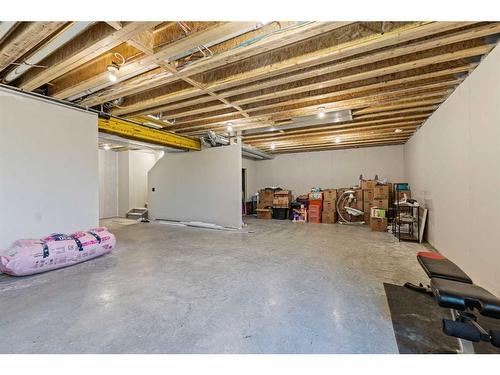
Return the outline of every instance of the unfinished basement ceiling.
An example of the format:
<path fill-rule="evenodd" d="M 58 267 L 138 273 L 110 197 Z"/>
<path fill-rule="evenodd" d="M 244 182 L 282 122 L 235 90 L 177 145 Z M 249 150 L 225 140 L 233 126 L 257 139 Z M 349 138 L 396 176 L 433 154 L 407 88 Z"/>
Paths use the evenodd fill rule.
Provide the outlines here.
<path fill-rule="evenodd" d="M 0 22 L 0 78 L 7 84 L 29 91 L 37 91 L 89 107 L 102 108 L 114 115 L 151 121 L 165 130 L 188 136 L 202 136 L 209 130 L 224 134 L 230 125 L 233 131 L 243 131 L 244 143 L 268 152 L 282 153 L 371 146 L 403 144 L 495 46 L 500 29 L 500 22 L 272 22 L 263 25 L 257 22 L 166 22 L 95 22 L 85 25 L 69 22 Z M 353 120 L 333 121 L 336 111 L 349 110 Z M 304 121 L 304 127 L 287 126 L 290 122 L 299 123 L 309 116 L 319 116 L 312 126 Z M 111 64 L 117 64 L 116 81 L 110 81 L 107 68 Z M 16 77 L 7 82 L 6 77 Z"/>

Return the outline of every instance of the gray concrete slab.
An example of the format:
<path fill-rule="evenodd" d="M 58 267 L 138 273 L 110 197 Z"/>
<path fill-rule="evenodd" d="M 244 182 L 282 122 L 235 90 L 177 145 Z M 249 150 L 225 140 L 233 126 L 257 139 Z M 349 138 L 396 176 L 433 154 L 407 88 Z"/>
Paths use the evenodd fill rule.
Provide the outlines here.
<path fill-rule="evenodd" d="M 417 282 L 426 278 L 417 263 L 414 255 L 423 245 L 399 242 L 389 233 L 372 232 L 366 227 L 320 224 L 296 224 L 286 221 L 246 219 L 248 226 L 238 233 L 174 226 L 156 223 L 130 223 L 122 219 L 103 222 L 117 235 L 118 246 L 112 254 L 64 269 L 28 277 L 16 278 L 0 275 L 0 353 L 398 353 L 383 286 L 384 282 L 400 284 L 407 280 Z"/>

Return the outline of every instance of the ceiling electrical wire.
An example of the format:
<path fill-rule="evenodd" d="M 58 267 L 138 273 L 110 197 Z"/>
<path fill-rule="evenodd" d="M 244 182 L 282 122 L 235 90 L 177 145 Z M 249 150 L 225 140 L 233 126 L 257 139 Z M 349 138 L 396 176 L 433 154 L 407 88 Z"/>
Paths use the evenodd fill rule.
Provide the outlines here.
<path fill-rule="evenodd" d="M 117 58 L 121 60 L 122 61 L 116 64 L 120 66 L 124 64 L 125 64 L 127 60 L 124 57 L 124 56 L 117 52 L 116 53 L 115 51 L 114 56 Z"/>

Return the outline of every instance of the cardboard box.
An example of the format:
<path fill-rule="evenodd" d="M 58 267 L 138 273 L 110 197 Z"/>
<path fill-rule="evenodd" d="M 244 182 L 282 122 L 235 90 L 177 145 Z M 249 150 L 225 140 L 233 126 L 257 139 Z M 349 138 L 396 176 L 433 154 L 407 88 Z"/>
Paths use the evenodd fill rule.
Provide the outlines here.
<path fill-rule="evenodd" d="M 260 219 L 272 219 L 272 210 L 270 209 L 257 209 L 257 218 Z"/>
<path fill-rule="evenodd" d="M 363 200 L 364 202 L 368 201 L 372 201 L 375 197 L 374 196 L 374 190 L 372 189 L 364 189 L 363 192 Z"/>
<path fill-rule="evenodd" d="M 269 207 L 273 205 L 274 193 L 272 190 L 269 190 L 263 189 L 259 191 L 259 201 L 257 207 L 260 208 L 265 209 L 263 208 Z"/>
<path fill-rule="evenodd" d="M 361 188 L 364 189 L 373 189 L 375 187 L 376 183 L 376 181 L 374 180 L 363 180 L 361 183 Z"/>
<path fill-rule="evenodd" d="M 322 216 L 322 222 L 328 224 L 333 224 L 337 222 L 337 212 L 329 210 L 327 211 L 323 211 Z"/>
<path fill-rule="evenodd" d="M 278 196 L 278 197 L 273 199 L 273 206 L 276 207 L 283 207 L 287 208 L 290 204 L 291 202 L 288 196 Z"/>
<path fill-rule="evenodd" d="M 370 214 L 371 210 L 374 206 L 374 204 L 372 200 L 370 201 L 364 201 L 363 204 L 363 211 L 366 213 Z"/>
<path fill-rule="evenodd" d="M 373 198 L 376 199 L 389 199 L 389 185 L 378 185 L 373 188 L 374 196 Z"/>
<path fill-rule="evenodd" d="M 336 209 L 336 201 L 323 201 L 323 210 L 335 211 Z"/>
<path fill-rule="evenodd" d="M 280 191 L 276 191 L 274 194 L 275 197 L 281 195 L 287 196 L 291 196 L 291 191 L 289 190 L 278 190 Z"/>
<path fill-rule="evenodd" d="M 357 201 L 358 201 L 362 202 L 363 200 L 363 193 L 362 189 L 353 189 L 354 191 L 354 195 Z"/>
<path fill-rule="evenodd" d="M 324 201 L 333 202 L 331 201 L 335 202 L 337 199 L 337 190 L 335 189 L 327 189 L 323 190 L 323 199 Z"/>
<path fill-rule="evenodd" d="M 375 207 L 383 209 L 388 210 L 389 206 L 389 202 L 388 199 L 375 199 L 372 201 L 373 205 L 372 207 Z"/>
<path fill-rule="evenodd" d="M 387 232 L 388 228 L 387 229 L 388 225 L 387 218 L 370 218 L 370 227 L 372 231 L 374 231 Z"/>
<path fill-rule="evenodd" d="M 364 213 L 363 217 L 366 224 L 369 225 L 370 223 L 370 213 L 364 212 Z"/>

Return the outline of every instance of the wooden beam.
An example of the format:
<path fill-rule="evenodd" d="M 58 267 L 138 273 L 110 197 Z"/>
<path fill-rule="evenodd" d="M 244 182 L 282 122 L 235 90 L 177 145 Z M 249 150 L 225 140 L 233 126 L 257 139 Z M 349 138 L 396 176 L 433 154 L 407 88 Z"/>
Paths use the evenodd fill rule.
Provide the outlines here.
<path fill-rule="evenodd" d="M 386 141 L 370 142 L 366 142 L 349 145 L 328 146 L 320 147 L 306 147 L 299 149 L 289 149 L 275 150 L 271 153 L 276 154 L 301 153 L 323 151 L 336 150 L 371 147 L 380 147 L 385 146 L 400 145 L 406 143 L 407 139 L 402 140 L 398 140 L 391 142 Z"/>
<path fill-rule="evenodd" d="M 385 103 L 392 103 L 392 105 L 404 105 L 408 103 L 418 102 L 422 99 L 433 98 L 435 104 L 437 100 L 443 101 L 445 95 L 449 94 L 450 90 L 431 91 L 423 93 L 419 92 L 418 88 L 408 89 L 396 90 L 388 94 L 373 94 L 351 99 L 343 100 L 322 105 L 326 111 L 336 111 L 346 109 L 352 110 L 367 107 L 368 108 L 379 105 L 385 105 Z M 268 123 L 294 117 L 313 115 L 317 112 L 317 105 L 302 107 L 295 109 L 284 109 L 268 113 L 260 113 L 248 120 L 252 121 L 261 120 Z M 204 125 L 213 117 L 208 114 L 203 118 L 198 118 L 183 122 L 176 121 L 175 130 L 183 132 L 199 128 L 204 128 L 211 129 L 215 124 Z M 249 129 L 252 127 L 242 127 L 242 129 Z M 233 124 L 237 125 L 240 121 L 237 121 Z"/>
<path fill-rule="evenodd" d="M 319 50 L 313 53 L 305 54 L 284 61 L 265 68 L 260 68 L 252 72 L 247 72 L 231 76 L 219 82 L 213 82 L 209 84 L 209 88 L 214 91 L 218 91 L 224 96 L 232 96 L 243 93 L 287 82 L 278 80 L 274 81 L 270 84 L 262 83 L 248 89 L 237 89 L 226 92 L 219 91 L 254 80 L 272 77 L 279 74 L 287 73 L 322 63 L 352 56 L 357 54 L 400 43 L 416 38 L 427 36 L 465 26 L 472 23 L 431 23 L 412 24 L 382 35 L 372 36 L 330 47 Z M 144 113 L 137 111 L 158 106 L 175 101 L 175 96 L 169 94 L 165 99 L 152 92 L 150 97 L 145 93 L 132 100 L 128 97 L 123 105 L 126 109 L 115 114 L 134 113 Z M 317 75 L 318 71 L 314 70 L 309 77 Z M 304 79 L 299 74 L 296 79 Z M 183 74 L 187 74 L 184 70 Z"/>
<path fill-rule="evenodd" d="M 183 38 L 155 49 L 153 55 L 148 55 L 125 64 L 121 67 L 117 74 L 118 80 L 132 78 L 152 68 L 148 67 L 157 67 L 159 62 L 164 62 L 173 57 L 194 49 L 211 41 L 222 39 L 227 36 L 249 28 L 255 22 L 222 22 L 203 30 L 192 33 Z M 57 98 L 66 99 L 85 92 L 94 87 L 106 87 L 112 85 L 107 76 L 107 71 L 96 75 L 93 78 L 82 82 L 76 81 L 62 81 L 58 83 L 53 96 Z M 85 105 L 90 105 L 87 103 L 81 103 Z"/>
<path fill-rule="evenodd" d="M 154 23 L 146 22 L 130 22 L 122 28 L 118 30 L 113 29 L 104 23 L 98 23 L 92 26 L 69 42 L 64 46 L 40 62 L 41 65 L 49 66 L 48 68 L 41 70 L 32 69 L 24 74 L 16 83 L 18 87 L 28 91 L 34 90 L 44 84 L 64 75 L 123 43 L 137 34 L 149 29 Z"/>
<path fill-rule="evenodd" d="M 410 137 L 405 135 L 401 137 L 386 137 L 363 140 L 359 140 L 344 142 L 337 144 L 333 142 L 326 142 L 322 144 L 308 145 L 301 145 L 280 147 L 276 144 L 274 151 L 269 147 L 260 147 L 260 149 L 266 152 L 273 153 L 278 153 L 281 151 L 301 150 L 308 149 L 312 150 L 333 149 L 342 147 L 346 147 L 350 146 L 351 148 L 365 144 L 374 144 L 383 145 L 390 144 L 398 142 L 401 143 L 405 143 Z"/>
<path fill-rule="evenodd" d="M 439 106 L 437 105 L 428 105 L 430 106 L 415 107 L 396 110 L 385 112 L 380 112 L 363 115 L 358 115 L 353 111 L 353 118 L 356 120 L 363 120 L 367 119 L 384 117 L 402 114 L 412 113 L 427 112 L 431 113 L 436 110 Z"/>
<path fill-rule="evenodd" d="M 300 146 L 322 144 L 324 143 L 331 144 L 338 136 L 343 142 L 368 139 L 373 139 L 373 137 L 380 135 L 386 135 L 391 137 L 394 135 L 403 135 L 412 134 L 418 127 L 417 125 L 398 128 L 402 131 L 398 134 L 393 131 L 397 128 L 379 128 L 357 132 L 355 131 L 327 134 L 320 137 L 309 137 L 305 140 L 298 140 L 294 142 L 290 140 L 287 142 L 280 139 L 273 139 L 266 142 L 244 142 L 247 144 L 257 148 L 268 148 L 272 144 L 282 147 L 291 146 Z"/>
<path fill-rule="evenodd" d="M 154 55 L 154 42 L 153 29 L 152 27 L 140 33 L 135 35 L 130 39 L 126 42 L 141 51 L 147 55 Z"/>
<path fill-rule="evenodd" d="M 400 47 L 356 58 L 339 63 L 333 64 L 280 78 L 275 80 L 271 80 L 241 87 L 221 93 L 225 97 L 238 102 L 242 105 L 255 101 L 251 97 L 252 93 L 276 86 L 281 86 L 287 83 L 295 82 L 320 76 L 326 76 L 325 80 L 308 85 L 302 85 L 294 91 L 293 90 L 283 90 L 282 92 L 294 93 L 305 87 L 309 90 L 319 87 L 324 88 L 351 81 L 362 79 L 363 73 L 368 78 L 379 75 L 390 74 L 397 71 L 415 69 L 424 66 L 443 62 L 455 54 L 450 60 L 458 60 L 461 51 L 453 51 L 451 52 L 441 45 L 446 43 L 438 37 L 438 40 L 431 39 L 415 44 L 410 44 Z M 406 56 L 406 61 L 401 62 L 382 67 L 373 66 L 376 69 L 372 69 L 356 74 L 352 74 L 342 80 L 343 77 L 338 77 L 328 79 L 327 75 L 333 73 L 395 58 Z M 415 53 L 428 50 L 433 48 L 440 48 L 439 52 L 435 53 L 435 56 L 439 56 L 434 61 L 434 56 L 417 59 L 411 58 Z M 467 40 L 467 36 L 477 36 L 471 31 L 468 33 L 456 33 Z M 455 41 L 460 38 L 454 36 L 447 39 Z M 471 52 L 473 48 L 463 48 L 462 51 L 467 51 Z M 494 32 L 493 28 L 488 28 L 482 31 Z M 216 86 L 210 86 L 214 91 L 220 91 Z M 469 57 L 468 52 L 464 52 L 465 57 Z M 243 99 L 245 96 L 250 97 L 248 100 Z M 241 97 L 236 98 L 234 97 L 245 94 Z M 500 24 L 497 31 L 500 32 Z M 490 50 L 486 52 L 481 52 L 477 54 L 486 53 Z M 272 97 L 273 93 L 268 94 Z"/>
<path fill-rule="evenodd" d="M 378 49 L 424 37 L 428 37 L 435 34 L 447 31 L 472 24 L 469 22 L 447 22 L 437 23 L 431 22 L 414 24 L 397 29 L 382 35 L 377 34 L 358 40 L 352 40 L 346 43 L 318 50 L 312 53 L 302 55 L 288 59 L 269 67 L 269 66 L 248 71 L 238 73 L 217 81 L 208 83 L 209 87 L 217 91 L 224 91 L 237 85 L 240 86 L 258 80 L 268 79 L 277 75 L 281 75 L 326 63 L 343 59 Z M 397 53 L 406 54 L 411 53 L 411 50 L 407 49 Z M 386 59 L 390 57 L 390 53 L 378 57 Z M 301 75 L 293 75 L 301 78 L 298 79 L 304 79 L 305 77 Z M 313 74 L 318 74 L 315 69 Z M 287 83 L 286 79 L 283 83 Z M 233 91 L 230 95 L 234 95 Z"/>
<path fill-rule="evenodd" d="M 395 109 L 399 109 L 412 108 L 424 106 L 437 104 L 441 104 L 445 99 L 444 97 L 440 97 L 434 98 L 434 97 L 429 99 L 425 98 L 425 100 L 410 101 L 406 101 L 398 102 L 391 104 L 386 104 L 378 106 L 370 106 L 365 108 L 359 109 L 354 112 L 355 116 L 365 114 L 370 114 L 374 113 L 379 112 L 391 111 Z"/>
<path fill-rule="evenodd" d="M 295 94 L 303 93 L 320 88 L 326 88 L 345 83 L 376 77 L 383 74 L 391 74 L 400 70 L 409 70 L 428 65 L 440 63 L 431 59 L 433 58 L 419 60 L 420 65 L 412 66 L 412 60 L 394 66 L 384 67 L 365 72 L 350 75 L 346 77 L 339 77 L 322 81 L 317 81 L 311 84 L 306 84 L 288 89 L 271 90 L 266 94 L 262 94 L 263 90 L 276 86 L 281 88 L 285 84 L 320 76 L 327 77 L 333 73 L 397 57 L 406 56 L 433 48 L 439 47 L 443 52 L 447 50 L 443 47 L 451 44 L 500 32 L 500 24 L 490 24 L 460 31 L 452 34 L 430 39 L 396 48 L 349 60 L 340 63 L 312 69 L 298 74 L 293 73 L 275 80 L 268 80 L 251 85 L 247 85 L 227 91 L 219 91 L 229 86 L 240 85 L 243 81 L 236 77 L 230 82 L 224 82 L 223 86 L 211 84 L 206 87 L 213 92 L 218 92 L 232 103 L 241 106 L 257 101 Z M 131 105 L 129 101 L 124 105 L 128 108 L 121 109 L 117 114 L 131 113 L 139 114 L 148 113 L 148 105 L 153 105 L 158 112 L 170 109 L 163 107 L 158 107 L 163 103 L 168 103 L 175 100 L 175 96 L 169 94 L 165 101 L 160 98 L 144 101 Z M 269 77 L 257 76 L 254 79 L 262 79 Z M 273 69 L 278 64 L 273 64 Z M 296 68 L 295 63 L 291 67 Z"/>
<path fill-rule="evenodd" d="M 110 26 L 116 30 L 120 30 L 123 27 L 121 22 L 117 21 L 105 21 L 105 23 L 106 23 Z"/>
<path fill-rule="evenodd" d="M 197 151 L 201 150 L 201 145 L 200 140 L 178 135 L 171 133 L 154 129 L 139 125 L 130 121 L 123 119 L 112 117 L 108 119 L 99 118 L 98 123 L 99 132 L 100 131 L 121 136 L 125 138 L 148 142 L 174 148 Z"/>
<path fill-rule="evenodd" d="M 254 112 L 259 110 L 283 106 L 284 105 L 297 104 L 303 102 L 309 102 L 313 100 L 320 100 L 343 94 L 351 94 L 373 89 L 384 88 L 395 85 L 433 78 L 465 72 L 472 70 L 478 64 L 470 64 L 460 67 L 440 70 L 438 71 L 411 76 L 399 79 L 391 79 L 387 81 L 383 80 L 375 84 L 365 86 L 361 85 L 349 89 L 338 91 L 335 86 L 331 90 L 333 94 L 311 95 L 311 89 L 304 89 L 304 93 L 301 86 L 296 91 L 301 92 L 303 99 L 292 99 L 267 105 L 265 101 L 259 106 L 245 107 L 246 113 Z M 170 105 L 157 107 L 154 108 L 155 112 L 168 112 L 205 103 L 211 101 L 210 97 L 198 97 L 198 98 Z M 349 79 L 350 76 L 339 78 L 339 83 L 347 82 L 354 83 L 354 80 Z M 274 93 L 273 102 L 282 97 L 283 91 Z M 112 112 L 117 114 L 126 112 L 126 109 L 118 108 Z M 151 109 L 132 113 L 139 115 L 151 112 Z M 241 107 L 245 104 L 243 101 L 230 102 Z M 261 100 L 262 96 L 254 97 L 255 101 Z M 378 72 L 371 77 L 379 77 Z M 367 79 L 362 75 L 361 82 Z M 205 107 L 207 112 L 213 108 Z M 166 117 L 175 118 L 174 116 L 166 115 Z M 264 95 L 266 98 L 270 95 Z M 178 111 L 179 114 L 184 112 Z M 200 106 L 199 109 L 204 108 Z"/>
<path fill-rule="evenodd" d="M 311 135 L 322 135 L 335 134 L 345 132 L 355 131 L 357 129 L 383 128 L 388 127 L 396 127 L 413 126 L 421 123 L 430 115 L 421 115 L 417 116 L 412 116 L 395 118 L 390 120 L 378 120 L 354 122 L 339 124 L 332 124 L 325 126 L 302 128 L 297 130 L 287 131 L 283 133 L 270 133 L 246 136 L 242 136 L 245 142 L 256 142 L 279 139 L 302 139 Z"/>
<path fill-rule="evenodd" d="M 227 50 L 210 57 L 196 61 L 181 70 L 179 73 L 181 77 L 188 77 L 191 75 L 226 65 L 230 63 L 242 60 L 276 48 L 298 42 L 344 26 L 352 22 L 312 22 L 297 28 L 292 28 L 275 34 L 245 46 L 234 48 L 232 40 L 222 43 L 228 45 Z M 151 76 L 141 81 L 133 79 L 128 80 L 115 89 L 86 98 L 83 104 L 91 106 L 115 99 L 122 96 L 135 94 L 142 91 L 151 89 L 168 84 L 178 78 L 168 76 L 158 77 Z M 249 33 L 248 39 L 261 35 L 259 31 Z M 159 105 L 167 103 L 168 101 L 161 103 L 158 97 Z"/>
<path fill-rule="evenodd" d="M 49 37 L 66 24 L 66 22 L 20 22 L 2 43 L 0 47 L 0 72 L 7 68 Z"/>

